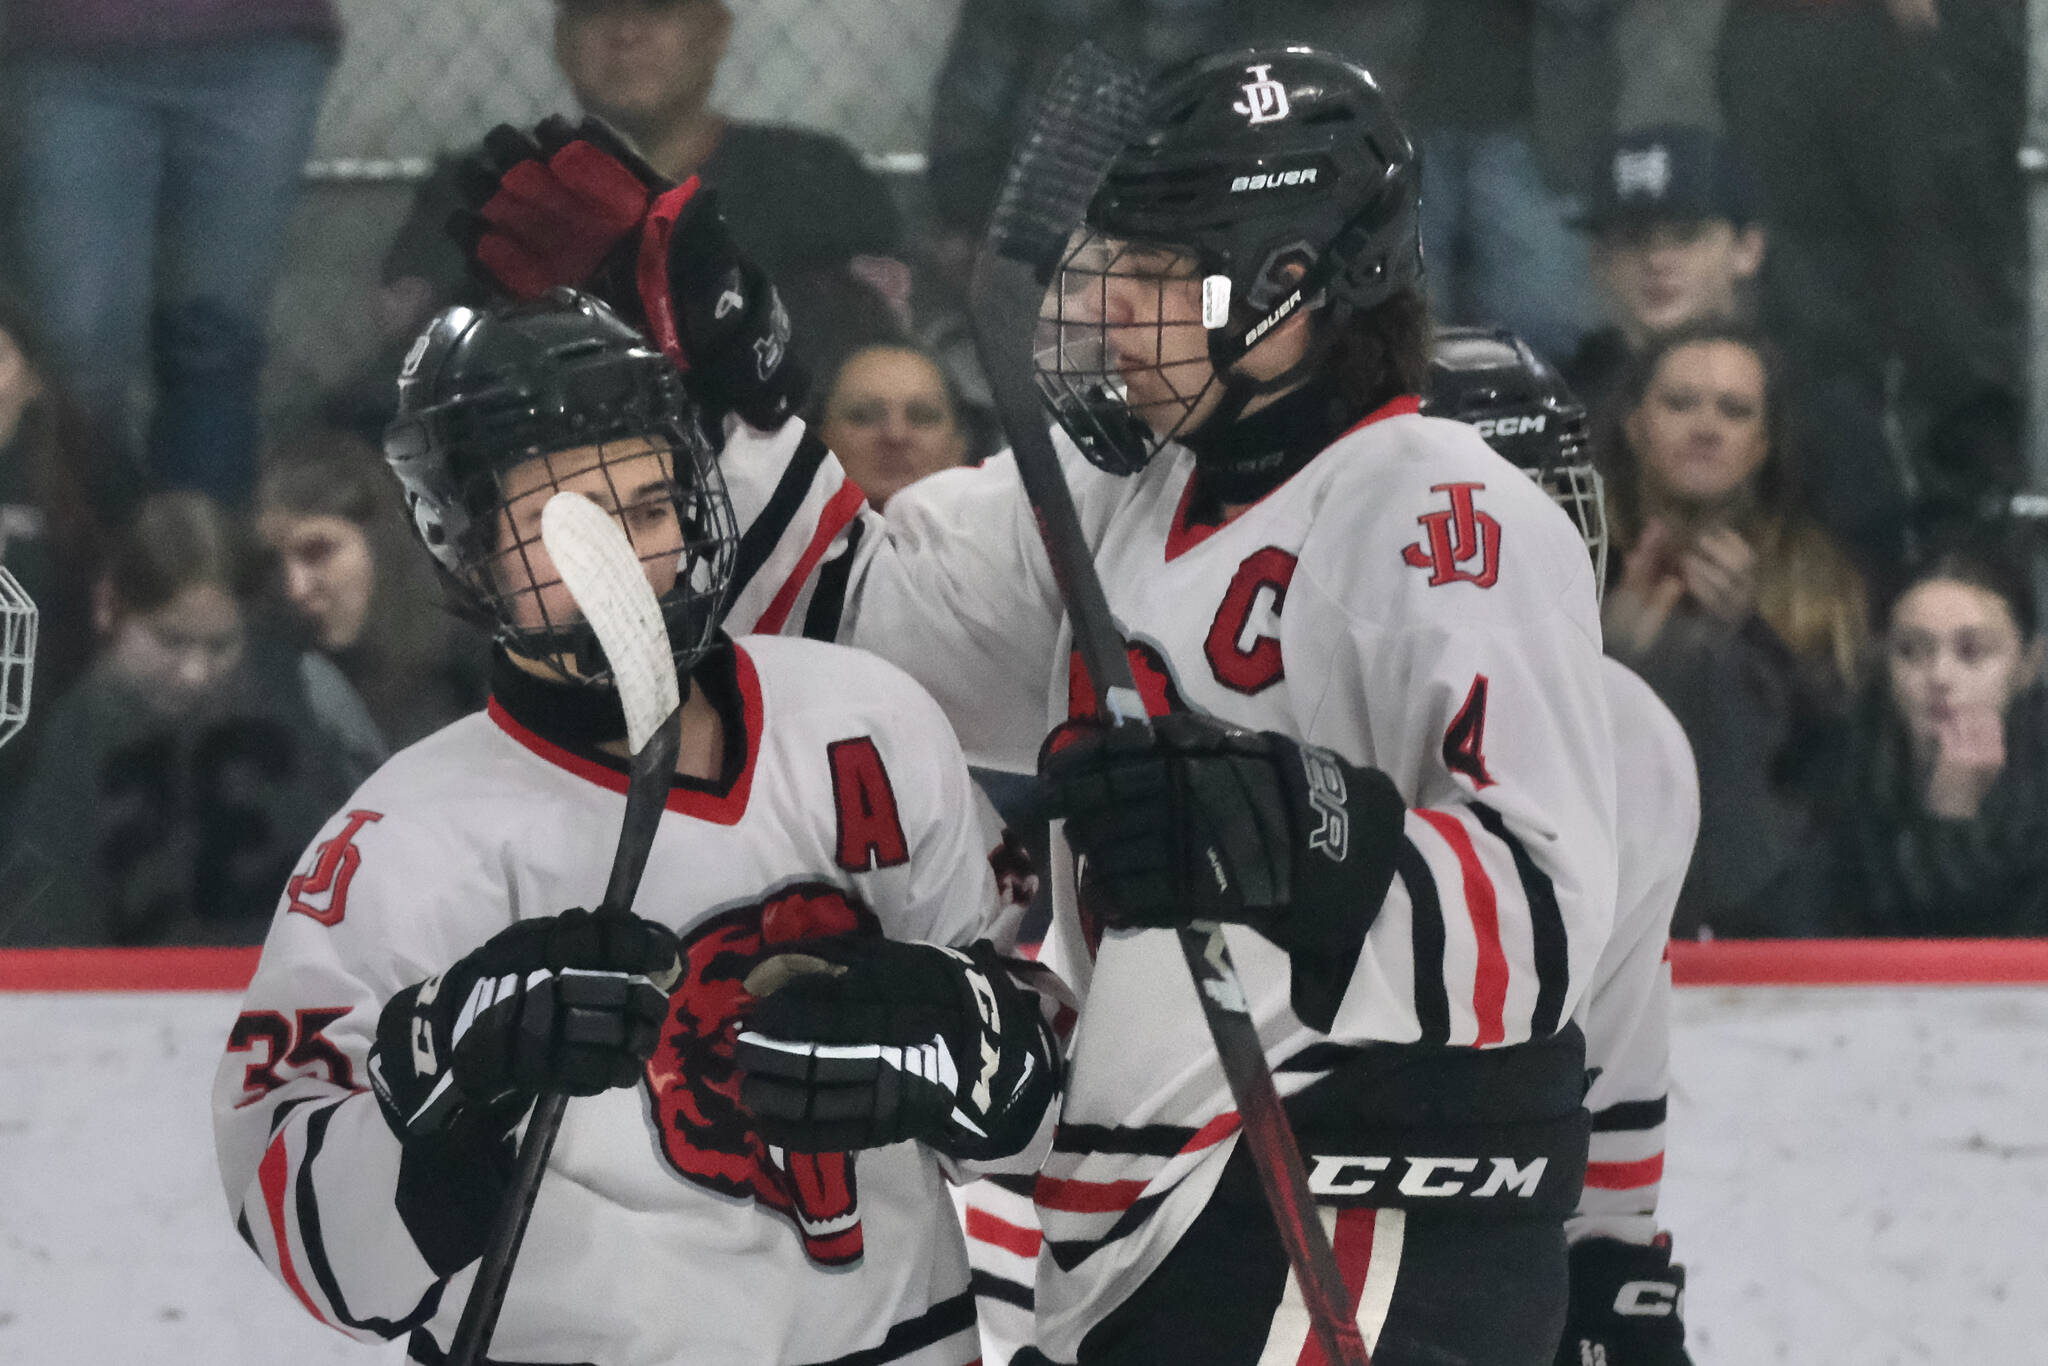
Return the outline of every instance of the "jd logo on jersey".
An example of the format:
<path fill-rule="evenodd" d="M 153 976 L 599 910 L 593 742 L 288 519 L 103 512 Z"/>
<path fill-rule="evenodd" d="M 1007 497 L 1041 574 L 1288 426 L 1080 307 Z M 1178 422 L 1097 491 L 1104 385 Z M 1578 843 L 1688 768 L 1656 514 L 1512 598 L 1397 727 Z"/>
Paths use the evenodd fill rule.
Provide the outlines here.
<path fill-rule="evenodd" d="M 1407 566 L 1431 569 L 1430 587 L 1467 582 L 1481 588 L 1491 588 L 1498 578 L 1501 529 L 1496 519 L 1474 507 L 1473 494 L 1486 486 L 1476 481 L 1433 485 L 1431 491 L 1449 494 L 1451 508 L 1421 514 L 1417 520 L 1426 533 L 1423 540 L 1406 546 L 1402 553 Z"/>
<path fill-rule="evenodd" d="M 1244 85 L 1245 100 L 1232 105 L 1233 111 L 1246 116 L 1252 125 L 1285 119 L 1290 111 L 1286 88 L 1283 83 L 1269 78 L 1270 64 L 1248 65 L 1247 72 L 1254 78 Z"/>

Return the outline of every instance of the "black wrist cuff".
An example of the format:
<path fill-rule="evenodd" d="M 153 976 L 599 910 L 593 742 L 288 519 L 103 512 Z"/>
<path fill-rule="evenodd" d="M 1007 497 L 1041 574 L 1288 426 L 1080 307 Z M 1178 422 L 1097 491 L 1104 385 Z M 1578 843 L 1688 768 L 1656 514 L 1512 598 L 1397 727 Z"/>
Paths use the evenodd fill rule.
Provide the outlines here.
<path fill-rule="evenodd" d="M 998 1050 L 1002 1060 L 991 1082 L 991 1106 L 985 1117 L 986 1138 L 951 1127 L 930 1144 L 953 1158 L 988 1161 L 1011 1156 L 1028 1145 L 1057 1093 L 1061 1067 L 1060 1052 L 1035 994 L 1020 984 L 1008 971 L 1008 962 L 984 939 L 964 950 L 994 987 L 999 1028 Z M 974 1019 L 965 1039 L 978 1040 L 981 1028 L 979 1008 L 969 1001 Z M 960 1056 L 971 1059 L 976 1052 L 963 1049 Z"/>
<path fill-rule="evenodd" d="M 1304 845 L 1298 850 L 1287 911 L 1272 928 L 1271 937 L 1290 953 L 1291 1001 L 1296 1015 L 1312 1028 L 1327 1033 L 1353 975 L 1366 936 L 1377 917 L 1391 883 L 1408 807 L 1384 771 L 1353 766 L 1329 751 L 1296 744 L 1279 765 L 1294 827 L 1304 833 Z"/>
<path fill-rule="evenodd" d="M 1570 1248 L 1570 1333 L 1607 1345 L 1628 1344 L 1634 1351 L 1616 1360 L 1642 1360 L 1659 1364 L 1684 1362 L 1682 1304 L 1685 1277 L 1683 1267 L 1672 1265 L 1666 1239 L 1645 1246 L 1597 1236 L 1580 1241 Z"/>
<path fill-rule="evenodd" d="M 459 1124 L 448 1134 L 406 1143 L 402 1151 L 394 1205 L 420 1253 L 437 1277 L 445 1278 L 481 1258 L 511 1182 L 516 1159 L 507 1133 L 481 1134 L 474 1125 Z"/>

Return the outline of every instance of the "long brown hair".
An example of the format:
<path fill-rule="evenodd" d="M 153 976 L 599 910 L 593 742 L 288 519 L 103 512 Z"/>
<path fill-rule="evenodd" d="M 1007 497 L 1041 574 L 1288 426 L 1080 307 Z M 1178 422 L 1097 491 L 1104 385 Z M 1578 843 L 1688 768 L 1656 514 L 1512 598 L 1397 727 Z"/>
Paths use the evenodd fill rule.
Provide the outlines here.
<path fill-rule="evenodd" d="M 462 628 L 432 564 L 415 543 L 399 487 L 377 449 L 355 434 L 333 428 L 311 427 L 286 435 L 268 451 L 255 502 L 259 513 L 338 517 L 359 527 L 368 543 L 375 576 L 364 634 L 336 659 L 394 747 L 413 740 L 473 705 L 449 679 L 452 657 L 483 652 L 482 637 Z"/>
<path fill-rule="evenodd" d="M 1433 329 L 1426 296 L 1418 286 L 1401 291 L 1371 308 L 1356 313 L 1340 324 L 1324 367 L 1352 415 L 1362 417 L 1400 395 L 1425 393 L 1428 381 Z"/>
<path fill-rule="evenodd" d="M 1746 486 L 1726 505 L 1705 513 L 1739 531 L 1758 554 L 1758 614 L 1802 660 L 1825 664 L 1843 686 L 1853 686 L 1862 671 L 1869 634 L 1869 598 L 1862 576 L 1809 512 L 1798 447 L 1784 394 L 1785 366 L 1776 348 L 1758 329 L 1734 320 L 1709 318 L 1656 335 L 1630 365 L 1595 422 L 1593 450 L 1605 482 L 1610 527 L 1622 562 L 1657 509 L 1644 488 L 1643 461 L 1628 437 L 1628 421 L 1642 407 L 1666 359 L 1687 346 L 1723 343 L 1741 347 L 1756 357 L 1762 370 L 1766 455 Z"/>
<path fill-rule="evenodd" d="M 210 584 L 237 601 L 247 603 L 260 588 L 261 561 L 242 523 L 208 496 L 189 490 L 173 490 L 151 495 L 138 506 L 108 558 L 106 577 L 110 607 L 115 618 L 131 613 L 150 613 L 164 607 L 189 588 Z"/>

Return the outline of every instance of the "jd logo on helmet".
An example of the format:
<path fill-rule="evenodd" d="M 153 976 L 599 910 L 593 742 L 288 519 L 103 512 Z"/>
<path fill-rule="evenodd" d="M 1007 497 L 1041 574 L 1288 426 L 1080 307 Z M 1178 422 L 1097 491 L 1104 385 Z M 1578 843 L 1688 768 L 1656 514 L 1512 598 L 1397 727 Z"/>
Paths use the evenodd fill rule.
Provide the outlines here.
<path fill-rule="evenodd" d="M 1285 84 L 1269 78 L 1270 64 L 1258 64 L 1246 67 L 1253 79 L 1242 86 L 1246 97 L 1244 101 L 1232 105 L 1233 110 L 1248 117 L 1250 123 L 1256 125 L 1286 118 L 1290 111 Z"/>

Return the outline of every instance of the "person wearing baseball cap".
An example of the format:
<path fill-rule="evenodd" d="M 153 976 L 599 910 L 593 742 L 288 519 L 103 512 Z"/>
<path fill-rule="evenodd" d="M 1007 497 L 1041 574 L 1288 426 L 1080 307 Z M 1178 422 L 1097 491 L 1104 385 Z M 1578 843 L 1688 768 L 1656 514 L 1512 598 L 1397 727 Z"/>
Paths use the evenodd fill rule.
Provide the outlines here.
<path fill-rule="evenodd" d="M 1565 369 L 1568 381 L 1590 406 L 1597 406 L 1628 361 L 1653 334 L 1712 317 L 1747 318 L 1753 311 L 1752 286 L 1765 258 L 1766 240 L 1750 178 L 1727 144 L 1712 131 L 1695 126 L 1663 125 L 1623 133 L 1610 140 L 1579 226 L 1593 237 L 1595 269 L 1607 296 L 1612 326 L 1589 335 Z"/>

